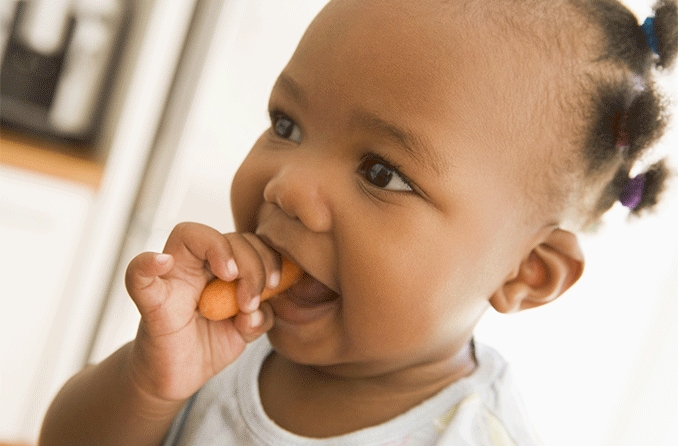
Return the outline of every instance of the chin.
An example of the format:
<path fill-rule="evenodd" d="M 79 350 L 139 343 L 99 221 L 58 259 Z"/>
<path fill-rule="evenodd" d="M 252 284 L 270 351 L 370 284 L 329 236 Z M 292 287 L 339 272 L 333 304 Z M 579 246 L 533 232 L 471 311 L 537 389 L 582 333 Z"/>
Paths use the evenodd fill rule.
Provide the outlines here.
<path fill-rule="evenodd" d="M 308 337 L 301 334 L 292 332 L 288 327 L 281 327 L 276 320 L 276 325 L 266 334 L 276 353 L 295 363 L 304 365 L 321 367 L 337 365 L 340 361 L 339 349 L 333 339 L 328 339 L 324 336 Z"/>

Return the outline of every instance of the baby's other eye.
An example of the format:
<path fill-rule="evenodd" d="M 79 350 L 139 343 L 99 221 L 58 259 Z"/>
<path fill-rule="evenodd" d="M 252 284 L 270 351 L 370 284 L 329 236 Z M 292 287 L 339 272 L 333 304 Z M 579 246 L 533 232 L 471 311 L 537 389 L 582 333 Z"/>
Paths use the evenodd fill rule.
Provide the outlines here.
<path fill-rule="evenodd" d="M 358 172 L 370 183 L 379 188 L 394 191 L 413 191 L 412 187 L 398 170 L 393 166 L 381 158 L 373 155 L 364 157 L 359 167 Z"/>
<path fill-rule="evenodd" d="M 290 140 L 297 143 L 301 143 L 301 131 L 298 125 L 289 117 L 283 113 L 277 112 L 271 112 L 271 119 L 272 129 L 276 135 L 282 138 Z"/>

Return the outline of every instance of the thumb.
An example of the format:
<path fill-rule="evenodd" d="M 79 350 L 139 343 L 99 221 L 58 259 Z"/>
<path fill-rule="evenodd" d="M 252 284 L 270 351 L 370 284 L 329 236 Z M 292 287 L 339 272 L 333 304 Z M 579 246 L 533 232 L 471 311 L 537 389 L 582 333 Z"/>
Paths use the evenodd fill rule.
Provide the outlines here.
<path fill-rule="evenodd" d="M 135 257 L 129 264 L 126 271 L 125 282 L 128 293 L 141 313 L 143 314 L 148 310 L 163 302 L 166 291 L 166 284 L 158 277 L 167 273 L 171 270 L 174 263 L 174 258 L 170 254 L 146 252 Z"/>

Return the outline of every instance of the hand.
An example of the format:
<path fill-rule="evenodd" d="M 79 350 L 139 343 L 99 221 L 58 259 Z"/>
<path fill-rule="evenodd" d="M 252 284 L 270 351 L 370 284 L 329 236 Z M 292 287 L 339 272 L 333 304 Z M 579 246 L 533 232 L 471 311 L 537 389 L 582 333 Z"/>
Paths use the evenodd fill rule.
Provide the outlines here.
<path fill-rule="evenodd" d="M 166 401 L 186 400 L 208 380 L 236 359 L 248 343 L 273 327 L 273 311 L 268 303 L 260 304 L 259 296 L 264 287 L 275 288 L 280 277 L 280 256 L 253 234 L 222 234 L 212 228 L 194 223 L 182 223 L 173 230 L 167 241 L 163 254 L 143 253 L 133 259 L 127 268 L 126 287 L 141 314 L 141 321 L 131 354 L 130 366 L 133 380 L 139 389 L 153 397 Z M 227 281 L 238 279 L 237 296 L 241 312 L 233 318 L 220 321 L 210 321 L 201 316 L 197 310 L 200 295 L 207 282 L 215 276 Z"/>

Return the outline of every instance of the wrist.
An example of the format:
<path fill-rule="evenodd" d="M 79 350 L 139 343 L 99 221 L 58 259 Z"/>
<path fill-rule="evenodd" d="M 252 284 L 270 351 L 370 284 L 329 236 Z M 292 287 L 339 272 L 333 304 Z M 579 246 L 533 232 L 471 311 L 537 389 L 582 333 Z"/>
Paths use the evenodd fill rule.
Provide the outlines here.
<path fill-rule="evenodd" d="M 129 343 L 126 353 L 128 359 L 122 363 L 126 366 L 120 377 L 128 382 L 127 387 L 131 393 L 131 400 L 135 403 L 130 408 L 139 418 L 149 422 L 171 421 L 183 406 L 190 396 L 183 398 L 172 398 L 160 379 L 154 376 L 144 365 L 144 361 L 139 359 L 134 343 Z"/>

